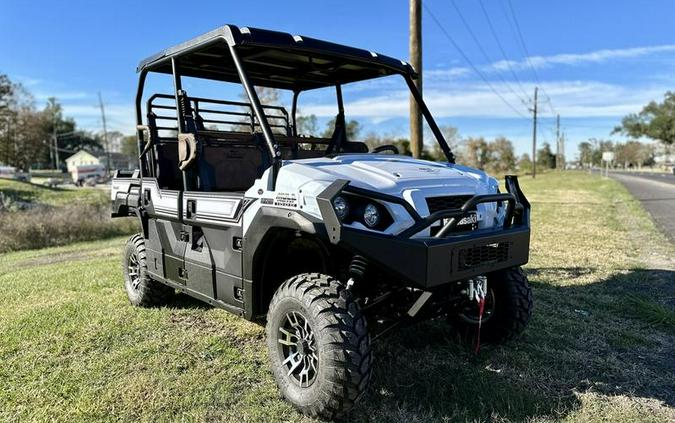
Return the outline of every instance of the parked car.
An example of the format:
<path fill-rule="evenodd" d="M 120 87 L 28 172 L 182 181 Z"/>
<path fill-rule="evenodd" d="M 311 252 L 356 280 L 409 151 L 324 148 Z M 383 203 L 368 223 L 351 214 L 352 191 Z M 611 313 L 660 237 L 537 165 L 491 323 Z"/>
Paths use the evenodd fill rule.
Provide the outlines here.
<path fill-rule="evenodd" d="M 48 177 L 43 183 L 43 185 L 45 185 L 51 188 L 53 188 L 57 187 L 65 182 L 63 178 L 52 177 Z"/>
<path fill-rule="evenodd" d="M 0 166 L 0 178 L 12 179 L 24 182 L 31 182 L 31 177 L 30 173 L 20 171 L 16 168 L 11 166 Z"/>
<path fill-rule="evenodd" d="M 83 186 L 87 180 L 93 180 L 94 186 L 98 178 L 105 178 L 106 174 L 106 170 L 104 166 L 100 164 L 95 164 L 91 165 L 83 165 L 74 167 L 71 172 L 72 179 L 75 184 L 79 186 Z M 91 184 L 91 181 L 86 184 Z"/>

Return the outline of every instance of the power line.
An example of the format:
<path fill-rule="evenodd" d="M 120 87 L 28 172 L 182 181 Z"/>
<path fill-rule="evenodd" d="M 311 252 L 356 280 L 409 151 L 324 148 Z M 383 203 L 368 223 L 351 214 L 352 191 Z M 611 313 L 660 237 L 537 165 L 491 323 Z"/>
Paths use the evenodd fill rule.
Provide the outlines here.
<path fill-rule="evenodd" d="M 477 37 L 458 7 L 455 0 L 451 0 L 451 3 L 460 18 L 460 19 L 476 45 L 488 64 L 493 62 L 487 54 L 482 45 L 479 41 Z M 495 70 L 495 72 L 509 90 L 525 105 L 528 104 L 511 86 L 501 73 Z"/>
<path fill-rule="evenodd" d="M 508 58 L 496 32 L 491 20 L 482 0 L 479 0 L 479 2 L 481 9 L 490 29 L 492 35 L 501 53 L 503 58 L 509 69 L 511 74 L 514 78 L 519 86 L 521 91 L 525 97 L 529 99 L 529 97 L 524 88 L 520 80 L 512 67 L 511 62 Z"/>
<path fill-rule="evenodd" d="M 529 119 L 525 116 L 503 97 L 490 83 L 464 52 L 461 48 L 443 26 L 428 6 L 423 1 L 423 6 L 426 11 L 431 17 L 444 35 L 451 43 L 473 70 L 485 83 L 495 95 L 499 97 L 501 101 L 514 111 L 517 115 L 525 119 Z"/>
<path fill-rule="evenodd" d="M 531 69 L 535 77 L 537 84 L 541 86 L 542 91 L 548 100 L 553 115 L 557 115 L 557 111 L 554 108 L 548 94 L 541 83 L 537 72 L 530 59 L 530 54 L 526 46 L 522 32 L 512 4 L 511 0 L 507 0 L 509 8 L 515 24 L 517 35 L 522 47 L 525 54 L 525 59 L 527 63 Z"/>

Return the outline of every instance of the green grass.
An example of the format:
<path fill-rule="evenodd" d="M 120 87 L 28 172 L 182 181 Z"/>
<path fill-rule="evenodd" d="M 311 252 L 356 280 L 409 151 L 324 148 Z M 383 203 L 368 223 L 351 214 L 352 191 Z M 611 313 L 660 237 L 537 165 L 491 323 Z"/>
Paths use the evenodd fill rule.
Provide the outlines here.
<path fill-rule="evenodd" d="M 675 289 L 675 250 L 655 228 L 639 204 L 617 183 L 581 173 L 560 174 L 552 173 L 521 183 L 533 206 L 532 256 L 526 269 L 535 293 L 535 315 L 521 339 L 503 346 L 483 348 L 478 357 L 442 322 L 431 322 L 398 331 L 375 346 L 376 367 L 370 390 L 349 419 L 356 422 L 547 421 L 589 422 L 612 421 L 674 421 L 675 335 L 671 329 Z M 222 421 L 243 422 L 310 421 L 280 399 L 268 368 L 262 327 L 182 296 L 163 309 L 136 309 L 128 305 L 122 285 L 120 254 L 125 238 L 115 239 L 0 255 L 0 421 Z"/>
<path fill-rule="evenodd" d="M 108 191 L 95 188 L 64 188 L 60 187 L 52 188 L 35 183 L 22 182 L 5 179 L 0 179 L 0 192 L 16 201 L 35 203 L 40 203 L 52 206 L 60 206 L 70 204 L 76 202 L 79 204 L 88 204 L 92 205 L 101 203 L 109 200 Z"/>

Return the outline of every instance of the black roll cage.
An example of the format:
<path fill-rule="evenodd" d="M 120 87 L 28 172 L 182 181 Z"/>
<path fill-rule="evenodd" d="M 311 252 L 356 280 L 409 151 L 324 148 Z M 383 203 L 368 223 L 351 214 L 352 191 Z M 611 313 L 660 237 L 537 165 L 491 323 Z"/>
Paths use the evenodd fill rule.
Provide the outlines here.
<path fill-rule="evenodd" d="M 153 71 L 150 65 L 163 62 L 169 60 L 174 87 L 174 97 L 176 101 L 176 111 L 177 127 L 179 135 L 190 131 L 183 120 L 184 110 L 181 110 L 182 76 L 180 61 L 182 55 L 192 53 L 200 44 L 196 44 L 167 56 L 153 57 L 141 63 L 135 104 L 136 110 L 137 132 L 139 159 L 139 167 L 141 171 L 141 176 L 145 176 L 146 171 L 149 167 L 144 153 L 148 150 L 150 139 L 145 140 L 145 134 L 149 132 L 148 127 L 143 124 L 142 103 L 144 88 L 148 73 Z M 227 42 L 229 54 L 235 66 L 238 78 L 243 87 L 250 102 L 248 106 L 252 109 L 251 119 L 253 128 L 260 126 L 272 164 L 272 171 L 269 189 L 274 191 L 277 176 L 281 163 L 281 154 L 279 146 L 275 140 L 272 128 L 263 110 L 270 106 L 263 106 L 247 73 L 235 43 L 225 37 L 221 37 L 215 40 Z M 402 66 L 395 67 L 383 64 L 381 66 L 388 71 L 388 75 L 398 74 L 404 78 L 412 96 L 417 103 L 430 128 L 449 163 L 455 163 L 455 157 L 448 145 L 441 131 L 430 112 L 414 82 L 418 75 L 405 62 L 401 62 Z M 292 136 L 297 136 L 296 116 L 297 112 L 297 100 L 301 92 L 309 90 L 314 88 L 293 89 L 291 120 Z M 336 95 L 339 114 L 344 120 L 344 107 L 341 90 L 341 82 L 335 82 Z M 360 52 L 348 47 L 322 42 L 329 46 L 346 50 Z M 186 175 L 183 170 L 183 177 L 185 182 Z M 392 60 L 384 55 L 383 59 Z M 372 79 L 377 76 L 369 77 L 364 79 Z M 259 125 L 255 124 L 256 118 Z M 375 53 L 370 54 L 377 57 Z M 355 57 L 360 60 L 364 59 Z"/>

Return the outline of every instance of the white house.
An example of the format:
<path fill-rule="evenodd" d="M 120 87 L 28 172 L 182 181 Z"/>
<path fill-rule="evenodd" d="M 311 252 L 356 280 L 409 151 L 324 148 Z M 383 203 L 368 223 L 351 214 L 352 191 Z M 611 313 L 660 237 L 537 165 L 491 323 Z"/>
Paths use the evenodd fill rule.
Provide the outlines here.
<path fill-rule="evenodd" d="M 68 172 L 73 172 L 77 167 L 81 166 L 94 165 L 105 164 L 105 161 L 100 160 L 99 157 L 85 150 L 81 150 L 76 153 L 65 159 L 66 164 Z"/>
<path fill-rule="evenodd" d="M 73 172 L 73 170 L 79 166 L 86 166 L 99 165 L 106 166 L 108 155 L 104 152 L 92 152 L 85 150 L 81 150 L 65 159 L 68 172 Z M 109 153 L 111 163 L 110 164 L 111 170 L 120 169 L 132 169 L 138 166 L 137 161 L 130 160 L 130 158 L 123 154 L 114 152 Z"/>

